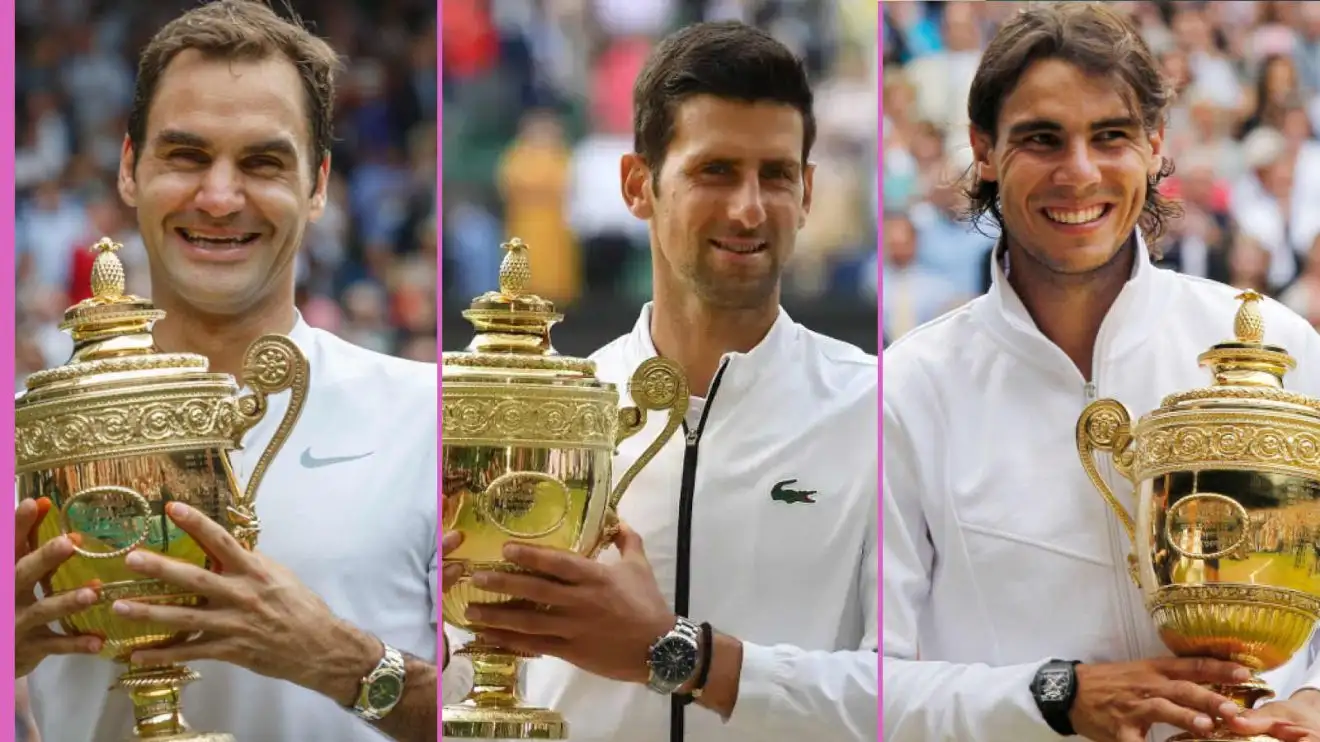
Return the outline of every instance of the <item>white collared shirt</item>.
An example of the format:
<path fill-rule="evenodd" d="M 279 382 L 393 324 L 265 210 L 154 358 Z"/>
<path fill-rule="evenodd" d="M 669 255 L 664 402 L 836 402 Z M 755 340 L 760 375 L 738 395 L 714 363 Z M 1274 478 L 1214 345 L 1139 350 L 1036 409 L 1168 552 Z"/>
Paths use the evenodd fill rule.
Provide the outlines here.
<path fill-rule="evenodd" d="M 693 704 L 686 711 L 686 742 L 776 742 L 873 740 L 877 732 L 878 661 L 877 656 L 877 358 L 854 347 L 805 329 L 782 312 L 766 338 L 748 354 L 730 353 L 716 393 L 706 395 L 707 419 L 699 443 L 691 529 L 690 618 L 743 641 L 744 652 L 737 706 L 727 724 L 714 712 Z M 526 664 L 526 702 L 563 713 L 573 742 L 669 742 L 670 700 L 639 686 L 598 678 L 551 657 Z M 665 600 L 674 605 L 679 508 L 685 441 L 681 428 L 622 496 L 620 517 L 639 533 Z M 592 355 L 600 379 L 619 385 L 622 405 L 627 405 L 627 381 L 643 361 L 657 355 L 650 338 L 650 305 L 646 306 L 633 331 Z M 612 465 L 615 483 L 664 426 L 665 415 L 650 413 L 646 427 L 623 443 Z M 815 491 L 814 503 L 776 501 L 771 491 L 789 479 L 793 489 Z M 617 561 L 619 552 L 611 549 L 600 555 L 601 562 Z"/>
<path fill-rule="evenodd" d="M 1133 274 L 1100 326 L 1090 385 L 1069 358 L 1039 331 L 996 260 L 989 293 L 911 333 L 885 350 L 883 408 L 884 717 L 886 742 L 1051 742 L 1059 739 L 1042 720 L 1028 688 L 1039 666 L 1051 658 L 1100 663 L 1168 656 L 1125 566 L 1131 546 L 1116 518 L 1082 469 L 1075 441 L 1077 418 L 1093 398 L 1114 398 L 1127 406 L 1135 418 L 1158 407 L 1164 395 L 1211 384 L 1210 372 L 1198 366 L 1198 354 L 1232 337 L 1238 292 L 1224 285 L 1154 267 L 1140 241 Z M 1285 346 L 1298 361 L 1285 386 L 1320 397 L 1320 335 L 1302 319 L 1271 299 L 1261 303 L 1267 342 Z M 1310 653 L 1304 652 L 1268 678 L 1283 698 L 1307 680 Z M 1108 468 L 1107 480 L 1131 513 L 1132 489 Z M 1162 740 L 1171 731 L 1163 727 L 1151 735 Z"/>
<path fill-rule="evenodd" d="M 369 632 L 394 647 L 428 661 L 436 661 L 438 612 L 437 489 L 437 417 L 438 381 L 436 366 L 389 357 L 357 347 L 327 332 L 309 327 L 300 317 L 290 336 L 308 356 L 311 371 L 310 390 L 301 418 L 266 473 L 255 503 L 262 528 L 257 549 L 291 570 L 327 603 L 336 616 Z M 387 738 L 325 696 L 220 662 L 189 663 L 202 677 L 183 689 L 185 719 L 195 730 L 229 732 L 244 742 L 368 742 Z M 29 677 L 32 707 L 43 739 L 52 742 L 119 742 L 132 731 L 132 709 L 125 692 L 106 690 L 124 668 L 96 657 L 49 657 Z M 266 417 L 244 438 L 244 450 L 232 454 L 235 472 L 243 486 L 286 410 L 289 394 L 273 396 Z"/>

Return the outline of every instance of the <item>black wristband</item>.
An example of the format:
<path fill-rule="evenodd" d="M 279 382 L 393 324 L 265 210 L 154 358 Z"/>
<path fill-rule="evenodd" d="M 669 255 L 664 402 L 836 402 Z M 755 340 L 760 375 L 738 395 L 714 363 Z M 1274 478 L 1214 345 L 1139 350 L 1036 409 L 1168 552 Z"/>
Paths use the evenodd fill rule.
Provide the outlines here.
<path fill-rule="evenodd" d="M 1076 736 L 1070 717 L 1070 713 L 1078 692 L 1076 666 L 1081 663 L 1077 661 L 1065 661 L 1056 659 L 1045 663 L 1037 672 L 1032 681 L 1030 688 L 1034 700 L 1044 720 L 1054 732 L 1065 737 Z"/>
<path fill-rule="evenodd" d="M 690 693 L 681 695 L 680 701 L 684 706 L 693 703 L 699 697 L 707 682 L 712 661 L 713 647 L 713 629 L 710 623 L 704 622 L 700 625 L 701 633 L 701 641 L 705 651 L 701 655 L 695 683 Z"/>

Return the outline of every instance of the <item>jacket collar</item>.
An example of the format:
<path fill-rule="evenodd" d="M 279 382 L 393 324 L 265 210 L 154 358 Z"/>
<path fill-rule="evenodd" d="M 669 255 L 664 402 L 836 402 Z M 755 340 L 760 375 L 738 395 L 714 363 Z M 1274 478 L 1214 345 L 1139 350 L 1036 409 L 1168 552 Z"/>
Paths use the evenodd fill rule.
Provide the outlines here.
<path fill-rule="evenodd" d="M 1160 289 L 1165 272 L 1152 263 L 1146 242 L 1137 229 L 1128 244 L 1135 245 L 1135 257 L 1131 275 L 1103 320 L 1096 345 L 1096 360 L 1102 362 L 1113 359 L 1131 350 L 1146 338 L 1153 323 L 1145 320 L 1157 316 L 1167 297 L 1167 292 Z M 991 253 L 991 286 L 977 313 L 1001 340 L 1024 357 L 1039 362 L 1040 358 L 1062 357 L 1062 352 L 1040 332 L 1017 293 L 1008 281 L 1008 263 L 1005 243 L 1002 238 Z"/>
<path fill-rule="evenodd" d="M 723 373 L 720 377 L 720 395 L 722 399 L 749 388 L 765 370 L 775 368 L 782 370 L 792 367 L 789 356 L 799 335 L 800 327 L 781 306 L 775 321 L 762 341 L 746 353 L 728 352 L 722 356 Z M 626 341 L 623 356 L 630 369 L 659 354 L 654 345 L 650 330 L 653 302 L 647 302 L 642 308 L 637 321 Z M 693 389 L 692 396 L 706 397 L 710 391 Z"/>

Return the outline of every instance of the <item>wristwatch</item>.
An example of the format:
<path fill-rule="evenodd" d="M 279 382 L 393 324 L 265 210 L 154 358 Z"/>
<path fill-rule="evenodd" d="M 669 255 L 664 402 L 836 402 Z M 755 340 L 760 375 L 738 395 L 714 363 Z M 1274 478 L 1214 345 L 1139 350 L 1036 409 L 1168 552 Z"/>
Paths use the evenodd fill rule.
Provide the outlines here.
<path fill-rule="evenodd" d="M 366 721 L 377 721 L 388 715 L 402 698 L 406 675 L 404 659 L 400 652 L 386 644 L 383 657 L 372 671 L 362 679 L 358 695 L 352 710 L 357 717 Z"/>
<path fill-rule="evenodd" d="M 680 616 L 671 630 L 651 645 L 647 662 L 649 669 L 648 689 L 662 695 L 670 695 L 690 680 L 699 669 L 701 627 L 689 620 Z"/>
<path fill-rule="evenodd" d="M 1081 663 L 1075 661 L 1066 661 L 1054 659 L 1042 665 L 1034 677 L 1030 687 L 1033 698 L 1043 718 L 1053 731 L 1064 737 L 1076 735 L 1070 717 L 1070 713 L 1078 692 L 1076 666 Z"/>

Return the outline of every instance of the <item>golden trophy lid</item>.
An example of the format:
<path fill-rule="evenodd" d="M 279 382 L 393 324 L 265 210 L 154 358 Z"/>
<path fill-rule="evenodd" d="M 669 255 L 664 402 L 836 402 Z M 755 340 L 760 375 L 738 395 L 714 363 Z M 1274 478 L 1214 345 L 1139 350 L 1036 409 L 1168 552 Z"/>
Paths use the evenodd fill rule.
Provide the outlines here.
<path fill-rule="evenodd" d="M 551 327 L 563 319 L 552 302 L 528 292 L 531 268 L 527 244 L 515 237 L 500 246 L 505 254 L 500 266 L 498 290 L 488 292 L 474 299 L 463 315 L 474 327 L 475 335 L 464 351 L 442 353 L 442 375 L 443 379 L 499 383 L 553 382 L 596 386 L 594 361 L 559 354 L 554 348 L 550 337 Z"/>
<path fill-rule="evenodd" d="M 42 414 L 35 409 L 50 407 L 46 404 L 59 401 L 58 411 L 104 400 L 107 394 L 119 395 L 150 390 L 154 392 L 167 391 L 174 385 L 194 389 L 203 396 L 215 393 L 217 383 L 229 394 L 237 393 L 237 383 L 229 375 L 208 373 L 208 359 L 195 353 L 157 353 L 151 331 L 153 324 L 166 315 L 148 300 L 126 293 L 125 271 L 117 253 L 122 246 L 104 237 L 91 248 L 96 254 L 91 279 L 92 296 L 68 308 L 59 327 L 73 338 L 74 348 L 71 359 L 63 365 L 33 373 L 25 381 L 26 392 L 16 400 L 16 413 L 22 423 Z"/>
<path fill-rule="evenodd" d="M 1265 327 L 1259 304 L 1263 297 L 1255 291 L 1249 289 L 1235 297 L 1241 302 L 1234 320 L 1234 339 L 1219 343 L 1199 355 L 1199 365 L 1211 369 L 1212 386 L 1175 393 L 1165 397 L 1156 415 L 1191 408 L 1232 409 L 1236 414 L 1257 413 L 1265 417 L 1282 414 L 1310 416 L 1320 428 L 1320 400 L 1284 389 L 1284 377 L 1296 367 L 1296 360 L 1282 347 L 1265 343 Z"/>

